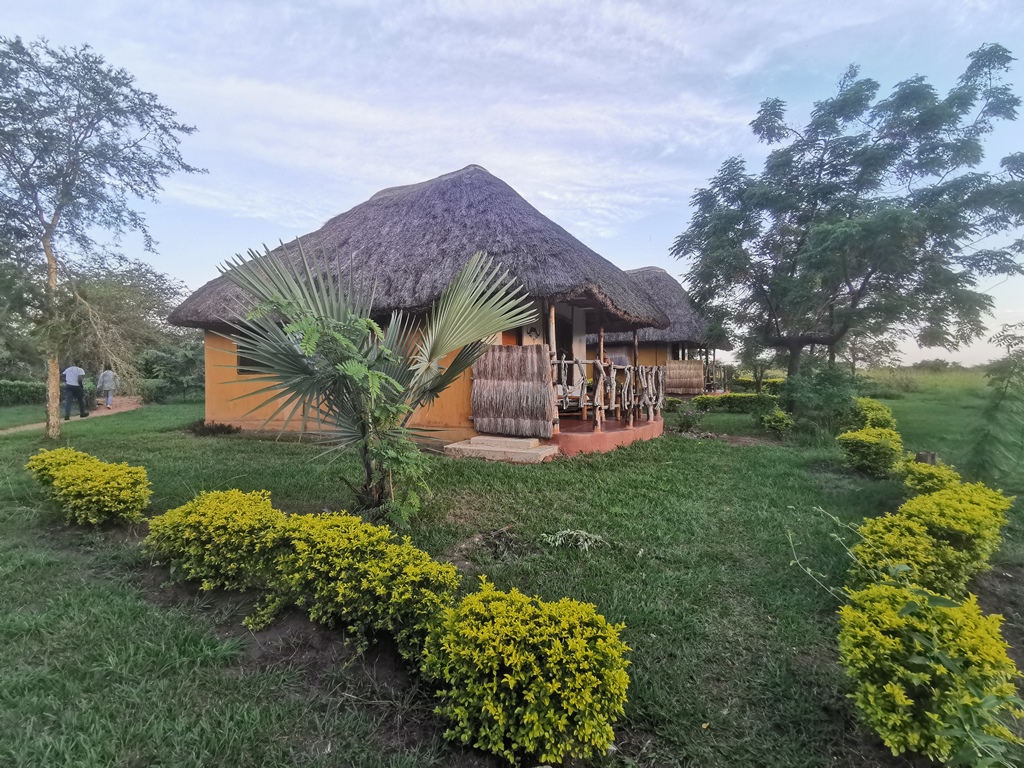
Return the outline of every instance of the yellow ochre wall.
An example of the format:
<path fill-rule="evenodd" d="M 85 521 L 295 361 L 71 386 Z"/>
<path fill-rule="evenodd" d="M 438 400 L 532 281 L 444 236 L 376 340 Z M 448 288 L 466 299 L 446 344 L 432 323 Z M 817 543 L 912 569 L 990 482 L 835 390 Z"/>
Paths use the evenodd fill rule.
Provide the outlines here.
<path fill-rule="evenodd" d="M 236 370 L 237 354 L 235 345 L 231 340 L 208 330 L 205 335 L 206 420 L 235 425 L 247 429 L 260 429 L 277 406 L 265 406 L 250 414 L 249 412 L 267 396 L 263 395 L 234 399 L 259 389 L 266 384 L 252 381 L 253 377 L 241 374 Z M 416 412 L 410 420 L 410 426 L 472 429 L 471 371 L 466 371 L 429 406 Z M 283 413 L 268 424 L 268 428 L 280 429 L 285 421 Z M 288 430 L 299 430 L 301 422 L 298 416 L 288 425 Z M 443 366 L 455 357 L 454 352 L 442 361 Z"/>

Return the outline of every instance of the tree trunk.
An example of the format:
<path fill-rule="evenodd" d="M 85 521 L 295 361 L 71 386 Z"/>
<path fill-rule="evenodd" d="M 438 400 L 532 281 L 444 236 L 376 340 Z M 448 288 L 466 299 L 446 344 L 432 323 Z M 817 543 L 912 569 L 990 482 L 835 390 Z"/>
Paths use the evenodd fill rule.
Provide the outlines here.
<path fill-rule="evenodd" d="M 802 351 L 802 346 L 791 346 L 789 349 L 789 357 L 787 373 L 788 377 L 793 377 L 798 375 L 800 370 Z"/>
<path fill-rule="evenodd" d="M 836 361 L 835 345 L 829 345 L 828 350 L 828 361 L 830 366 L 834 366 Z"/>
<path fill-rule="evenodd" d="M 61 433 L 60 408 L 60 390 L 59 383 L 60 371 L 59 362 L 54 350 L 50 349 L 47 359 L 46 437 L 52 440 L 58 440 Z M 56 298 L 57 278 L 57 265 L 50 238 L 48 235 L 41 238 L 43 248 L 47 261 L 48 272 L 47 293 L 48 320 L 53 321 L 53 310 Z"/>

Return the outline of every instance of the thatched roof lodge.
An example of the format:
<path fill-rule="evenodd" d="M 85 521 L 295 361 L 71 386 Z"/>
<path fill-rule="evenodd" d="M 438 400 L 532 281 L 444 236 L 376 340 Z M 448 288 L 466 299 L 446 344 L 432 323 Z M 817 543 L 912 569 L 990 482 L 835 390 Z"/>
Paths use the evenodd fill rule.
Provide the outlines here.
<path fill-rule="evenodd" d="M 666 328 L 671 320 L 632 278 L 533 207 L 512 188 L 480 166 L 473 165 L 420 183 L 385 189 L 350 210 L 330 219 L 320 229 L 299 238 L 304 249 L 332 273 L 336 272 L 374 288 L 374 309 L 384 315 L 394 310 L 424 313 L 473 254 L 482 250 L 519 280 L 536 304 L 542 318 L 536 325 L 505 333 L 500 341 L 504 345 L 525 346 L 544 343 L 568 357 L 586 358 L 586 334 L 600 329 L 625 332 L 638 327 Z M 229 339 L 220 336 L 249 304 L 229 278 L 221 275 L 192 294 L 169 317 L 171 324 L 207 329 L 207 419 L 256 428 L 264 422 L 261 414 L 244 415 L 250 406 L 236 398 L 255 388 L 237 368 L 237 353 Z M 466 376 L 415 419 L 422 426 L 472 429 L 474 423 L 470 376 Z M 291 242 L 282 248 L 297 251 Z"/>
<path fill-rule="evenodd" d="M 317 255 L 333 273 L 339 260 L 342 272 L 374 286 L 375 308 L 383 314 L 399 309 L 415 312 L 425 312 L 474 253 L 483 250 L 518 279 L 531 297 L 553 303 L 569 303 L 585 309 L 596 325 L 600 313 L 608 330 L 646 326 L 667 327 L 669 319 L 625 273 L 542 214 L 504 182 L 478 165 L 471 166 L 424 182 L 382 190 L 350 210 L 331 219 L 318 230 L 299 238 L 307 253 Z M 174 325 L 211 329 L 225 324 L 225 311 L 237 304 L 238 289 L 223 275 L 202 286 L 171 313 L 169 320 Z"/>

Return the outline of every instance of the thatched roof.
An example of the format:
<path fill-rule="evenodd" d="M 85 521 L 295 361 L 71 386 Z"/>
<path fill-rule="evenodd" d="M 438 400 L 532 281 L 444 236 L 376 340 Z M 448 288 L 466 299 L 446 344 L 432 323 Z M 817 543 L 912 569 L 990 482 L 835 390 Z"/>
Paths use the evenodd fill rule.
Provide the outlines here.
<path fill-rule="evenodd" d="M 511 187 L 479 166 L 470 166 L 425 182 L 382 190 L 363 203 L 329 220 L 320 230 L 299 238 L 306 252 L 329 268 L 352 276 L 358 282 L 375 286 L 375 312 L 386 313 L 396 309 L 425 312 L 474 253 L 483 250 L 517 278 L 533 298 L 587 305 L 595 314 L 602 309 L 606 327 L 621 330 L 642 326 L 666 327 L 669 319 L 626 274 L 535 209 Z M 212 328 L 237 318 L 226 316 L 239 304 L 240 290 L 224 275 L 202 286 L 171 313 L 169 320 L 174 325 Z M 293 243 L 283 246 L 296 251 Z"/>
<path fill-rule="evenodd" d="M 683 343 L 689 346 L 702 346 L 707 345 L 708 321 L 695 310 L 687 292 L 679 282 L 666 271 L 656 266 L 625 271 L 630 277 L 669 317 L 671 323 L 663 329 L 648 327 L 638 329 L 639 342 Z M 633 338 L 632 331 L 605 334 L 605 343 L 610 345 L 632 344 Z M 596 334 L 588 334 L 587 344 L 596 344 L 598 339 Z"/>

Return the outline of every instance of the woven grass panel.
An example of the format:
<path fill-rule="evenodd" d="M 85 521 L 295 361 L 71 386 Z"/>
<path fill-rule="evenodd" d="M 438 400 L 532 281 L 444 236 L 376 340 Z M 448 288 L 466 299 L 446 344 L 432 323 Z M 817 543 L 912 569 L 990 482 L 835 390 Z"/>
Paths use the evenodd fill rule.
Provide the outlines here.
<path fill-rule="evenodd" d="M 703 393 L 704 383 L 704 365 L 702 360 L 669 360 L 666 366 L 665 389 L 666 393 L 672 395 L 699 395 Z"/>
<path fill-rule="evenodd" d="M 557 414 L 547 345 L 513 346 L 495 345 L 473 365 L 472 406 L 475 430 L 482 433 L 524 437 L 551 438 L 552 424 Z"/>

